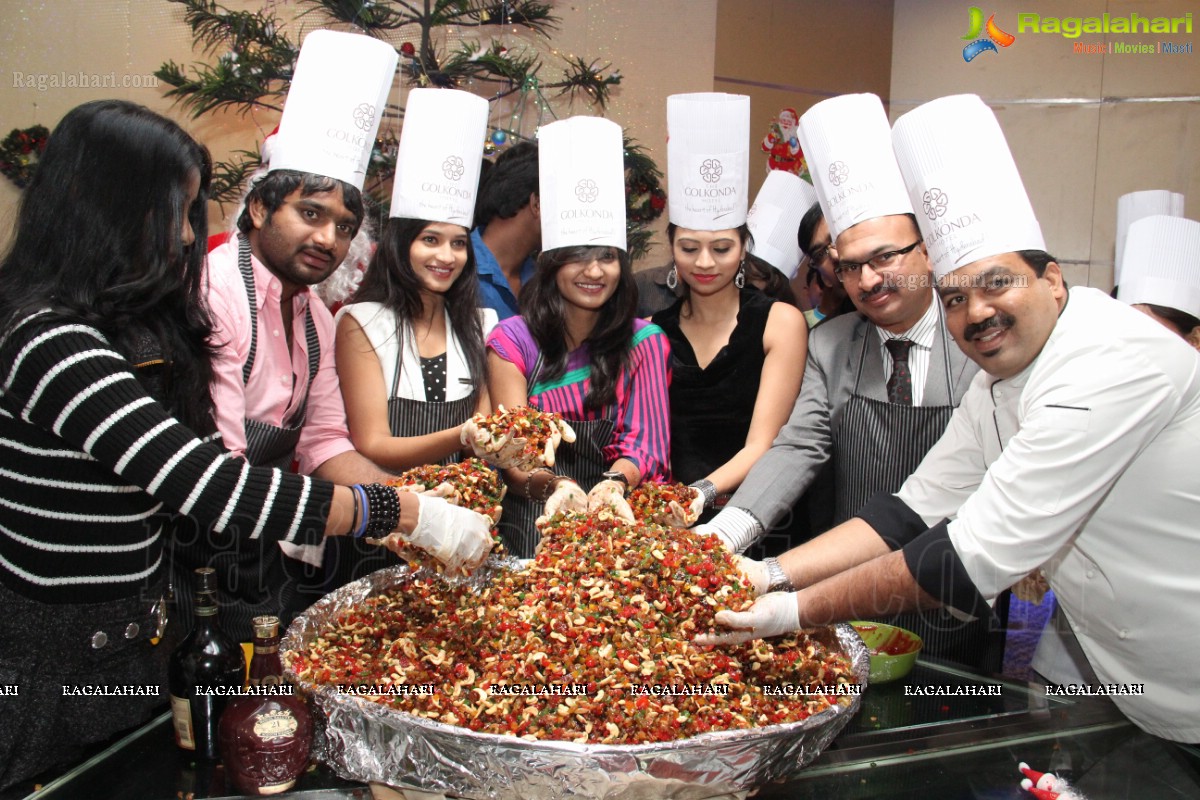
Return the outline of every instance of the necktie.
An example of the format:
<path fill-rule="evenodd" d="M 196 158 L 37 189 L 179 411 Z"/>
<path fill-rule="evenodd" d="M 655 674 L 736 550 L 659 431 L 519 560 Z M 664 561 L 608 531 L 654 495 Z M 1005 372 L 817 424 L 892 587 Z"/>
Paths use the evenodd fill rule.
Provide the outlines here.
<path fill-rule="evenodd" d="M 889 339 L 884 343 L 893 360 L 892 373 L 886 385 L 889 403 L 901 405 L 912 405 L 912 379 L 908 359 L 908 354 L 914 342 L 904 339 Z"/>

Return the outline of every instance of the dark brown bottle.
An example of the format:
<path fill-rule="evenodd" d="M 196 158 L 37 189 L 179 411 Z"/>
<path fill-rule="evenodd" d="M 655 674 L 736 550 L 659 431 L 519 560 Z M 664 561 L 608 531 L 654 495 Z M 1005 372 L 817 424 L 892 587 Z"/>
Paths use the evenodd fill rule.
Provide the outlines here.
<path fill-rule="evenodd" d="M 269 795 L 289 790 L 308 765 L 313 731 L 312 718 L 304 700 L 290 694 L 291 687 L 281 681 L 282 667 L 279 651 L 279 617 L 261 616 L 253 619 L 255 639 L 250 671 L 250 694 L 233 700 L 224 711 L 220 724 L 221 753 L 226 773 L 240 792 L 250 795 Z"/>
<path fill-rule="evenodd" d="M 216 582 L 215 570 L 206 567 L 195 570 L 195 603 L 193 628 L 171 655 L 168 671 L 168 681 L 177 745 L 186 750 L 194 750 L 198 758 L 212 760 L 219 758 L 217 732 L 220 716 L 230 696 L 243 686 L 245 675 L 245 662 L 242 648 L 220 630 L 217 619 Z"/>

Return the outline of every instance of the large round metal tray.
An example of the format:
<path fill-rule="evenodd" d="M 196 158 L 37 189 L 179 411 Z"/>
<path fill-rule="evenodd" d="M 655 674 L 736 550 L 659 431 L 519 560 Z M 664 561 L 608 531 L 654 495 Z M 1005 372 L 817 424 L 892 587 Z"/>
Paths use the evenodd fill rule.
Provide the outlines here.
<path fill-rule="evenodd" d="M 328 687 L 316 687 L 287 670 L 285 677 L 312 698 L 323 733 L 317 737 L 317 756 L 345 778 L 482 800 L 522 800 L 570 798 L 619 798 L 623 800 L 672 798 L 692 800 L 747 790 L 794 776 L 829 744 L 859 708 L 862 698 L 853 695 L 848 706 L 837 706 L 800 722 L 758 728 L 707 733 L 671 742 L 633 745 L 586 745 L 556 741 L 534 741 L 473 731 L 401 712 Z M 292 622 L 280 644 L 283 652 L 305 648 L 325 624 L 364 599 L 429 573 L 423 570 L 412 573 L 404 566 L 379 570 L 328 595 Z M 833 629 L 839 644 L 851 659 L 859 684 L 867 686 L 870 656 L 852 627 L 842 624 Z M 516 568 L 518 561 L 492 561 L 468 580 L 482 587 L 491 581 L 495 570 Z"/>

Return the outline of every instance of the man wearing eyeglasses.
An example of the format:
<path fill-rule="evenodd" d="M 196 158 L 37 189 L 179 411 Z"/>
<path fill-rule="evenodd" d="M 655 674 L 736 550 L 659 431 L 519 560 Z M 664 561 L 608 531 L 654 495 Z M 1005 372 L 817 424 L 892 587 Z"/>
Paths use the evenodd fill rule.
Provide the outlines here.
<path fill-rule="evenodd" d="M 798 232 L 798 244 L 808 260 L 808 268 L 803 276 L 798 274 L 792 281 L 792 288 L 797 297 L 808 294 L 810 285 L 815 282 L 820 290 L 819 303 L 804 312 L 810 329 L 822 321 L 857 309 L 847 295 L 844 287 L 834 271 L 837 254 L 819 202 L 814 202 L 801 220 Z"/>
<path fill-rule="evenodd" d="M 706 644 L 764 637 L 883 611 L 947 606 L 971 615 L 1036 569 L 1054 591 L 1096 678 L 1079 693 L 1106 693 L 1130 720 L 1148 733 L 1176 742 L 1200 744 L 1200 640 L 1184 634 L 1200 623 L 1200 585 L 1194 575 L 1200 556 L 1200 485 L 1184 466 L 1200 462 L 1200 361 L 1182 339 L 1092 287 L 1067 288 L 1060 267 L 1046 251 L 1043 235 L 995 115 L 976 95 L 960 95 L 933 100 L 898 119 L 893 137 L 912 200 L 922 206 L 921 222 L 948 322 L 958 345 L 982 367 L 943 436 L 896 494 L 876 496 L 855 518 L 779 558 L 787 577 L 800 591 L 766 593 L 746 613 L 719 612 L 716 619 L 736 632 L 700 640 Z M 987 164 L 987 181 L 978 180 L 978 164 Z"/>
<path fill-rule="evenodd" d="M 803 386 L 788 422 L 727 505 L 702 531 L 717 533 L 735 553 L 787 522 L 791 510 L 828 463 L 833 471 L 834 498 L 833 525 L 846 521 L 875 494 L 896 492 L 943 432 L 978 368 L 951 342 L 933 287 L 929 261 L 891 146 L 890 129 L 880 101 L 872 95 L 850 95 L 821 102 L 801 119 L 801 136 L 812 141 L 804 146 L 836 254 L 832 271 L 859 313 L 839 316 L 812 329 Z M 1004 632 L 988 616 L 965 622 L 941 610 L 894 620 L 924 638 L 927 652 L 975 667 L 1000 670 Z M 773 571 L 772 585 L 784 579 L 776 561 L 767 558 L 764 569 Z"/>

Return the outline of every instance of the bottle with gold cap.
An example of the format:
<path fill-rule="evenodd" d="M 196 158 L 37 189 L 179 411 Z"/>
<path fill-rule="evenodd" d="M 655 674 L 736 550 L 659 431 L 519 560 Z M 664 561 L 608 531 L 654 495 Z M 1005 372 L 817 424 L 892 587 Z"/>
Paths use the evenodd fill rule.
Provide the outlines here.
<path fill-rule="evenodd" d="M 312 740 L 312 719 L 304 700 L 291 694 L 291 685 L 282 682 L 282 665 L 279 653 L 279 617 L 260 616 L 253 619 L 255 638 L 248 693 L 232 701 L 224 711 L 220 724 L 221 753 L 226 772 L 240 792 L 251 795 L 277 794 L 291 788 L 298 776 L 307 768 Z"/>

